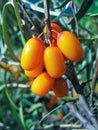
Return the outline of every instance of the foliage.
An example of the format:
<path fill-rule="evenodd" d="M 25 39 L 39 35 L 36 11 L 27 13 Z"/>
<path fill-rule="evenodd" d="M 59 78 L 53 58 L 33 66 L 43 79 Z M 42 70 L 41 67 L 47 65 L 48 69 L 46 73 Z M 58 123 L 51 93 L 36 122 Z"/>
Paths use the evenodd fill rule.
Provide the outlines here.
<path fill-rule="evenodd" d="M 70 79 L 65 75 L 64 75 L 68 82 L 69 86 L 69 95 L 63 98 L 54 98 L 52 92 L 48 93 L 46 96 L 42 97 L 37 96 L 32 93 L 30 89 L 31 84 L 32 80 L 27 78 L 24 73 L 20 65 L 20 58 L 22 49 L 28 39 L 32 37 L 36 37 L 42 32 L 45 25 L 45 14 L 44 5 L 42 0 L 30 1 L 32 0 L 8 0 L 10 1 L 5 0 L 1 0 L 0 3 L 0 130 L 30 130 L 47 129 L 52 130 L 58 128 L 64 128 L 68 129 L 77 128 L 90 128 L 96 130 L 95 126 L 93 127 L 87 117 L 84 111 L 83 106 L 80 102 L 79 93 L 77 98 L 72 97 L 72 93 L 74 89 L 74 83 L 70 82 Z M 74 68 L 79 82 L 83 87 L 83 93 L 86 99 L 89 104 L 91 111 L 97 119 L 98 112 L 91 110 L 98 105 L 98 93 L 96 88 L 98 87 L 98 43 L 98 34 L 97 29 L 98 21 L 97 16 L 98 18 L 98 10 L 97 8 L 98 4 L 97 0 L 82 0 L 80 3 L 80 0 L 50 0 L 50 22 L 54 22 L 60 25 L 63 30 L 68 30 L 76 34 L 82 45 L 85 53 L 83 59 L 78 62 L 74 62 Z M 51 103 L 51 97 L 54 102 Z M 44 39 L 44 36 L 41 37 Z"/>

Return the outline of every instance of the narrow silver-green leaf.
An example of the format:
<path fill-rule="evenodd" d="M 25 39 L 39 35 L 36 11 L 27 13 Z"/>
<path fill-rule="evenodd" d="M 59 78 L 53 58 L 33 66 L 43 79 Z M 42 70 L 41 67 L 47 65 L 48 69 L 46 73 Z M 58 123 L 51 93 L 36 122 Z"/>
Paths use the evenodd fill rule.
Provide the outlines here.
<path fill-rule="evenodd" d="M 67 3 L 71 1 L 69 0 L 65 0 L 60 6 L 55 9 L 57 9 L 61 8 L 65 6 L 66 6 Z"/>
<path fill-rule="evenodd" d="M 17 0 L 13 0 L 14 8 L 17 19 L 18 25 L 21 33 L 21 37 L 23 45 L 25 45 L 25 39 L 23 33 L 21 21 L 20 13 L 19 12 L 18 5 L 16 1 Z"/>
<path fill-rule="evenodd" d="M 25 130 L 26 130 L 26 128 L 24 118 L 23 111 L 22 104 L 20 104 L 19 112 L 21 123 L 24 129 Z"/>
<path fill-rule="evenodd" d="M 2 17 L 2 25 L 3 35 L 4 41 L 6 44 L 10 53 L 13 60 L 18 61 L 17 57 L 16 57 L 12 48 L 11 40 L 8 34 L 8 32 L 7 27 L 8 29 L 7 24 L 7 14 L 9 6 L 11 9 L 13 7 L 11 3 L 6 3 L 3 8 Z"/>

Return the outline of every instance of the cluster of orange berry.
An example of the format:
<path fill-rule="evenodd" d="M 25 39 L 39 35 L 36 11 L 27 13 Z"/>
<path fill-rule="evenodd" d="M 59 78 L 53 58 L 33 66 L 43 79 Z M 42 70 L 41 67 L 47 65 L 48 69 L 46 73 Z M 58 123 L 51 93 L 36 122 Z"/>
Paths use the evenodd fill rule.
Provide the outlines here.
<path fill-rule="evenodd" d="M 55 23 L 51 23 L 52 37 L 52 41 L 51 45 L 47 47 L 43 41 L 41 39 L 37 38 L 32 38 L 28 40 L 23 49 L 21 56 L 21 65 L 24 70 L 25 74 L 29 77 L 34 78 L 31 89 L 33 93 L 39 96 L 43 96 L 47 94 L 51 89 L 53 90 L 56 96 L 61 97 L 66 96 L 68 93 L 68 87 L 66 82 L 64 78 L 62 78 L 62 76 L 65 72 L 66 74 L 66 65 L 65 61 L 67 60 L 76 61 L 80 60 L 83 56 L 84 52 L 83 53 L 83 49 L 79 41 L 76 37 L 75 35 L 68 31 L 61 31 L 61 30 L 60 26 Z M 44 33 L 46 30 L 46 28 L 44 28 Z"/>

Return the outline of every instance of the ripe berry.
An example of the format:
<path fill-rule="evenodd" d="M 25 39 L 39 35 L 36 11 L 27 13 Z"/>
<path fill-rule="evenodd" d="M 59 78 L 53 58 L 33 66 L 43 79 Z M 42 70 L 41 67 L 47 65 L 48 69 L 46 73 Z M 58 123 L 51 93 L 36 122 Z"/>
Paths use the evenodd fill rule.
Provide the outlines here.
<path fill-rule="evenodd" d="M 57 41 L 57 45 L 58 47 L 62 52 L 66 58 L 72 61 L 76 61 L 80 60 L 83 56 L 84 54 L 83 49 L 79 41 L 75 35 L 68 31 L 65 31 L 61 32 L 59 35 L 58 33 Z"/>
<path fill-rule="evenodd" d="M 39 96 L 43 96 L 46 95 L 53 86 L 55 81 L 55 79 L 51 77 L 50 76 L 47 72 L 44 72 L 42 73 L 38 76 L 36 77 L 32 84 L 32 88 L 31 88 L 33 93 Z"/>
<path fill-rule="evenodd" d="M 56 78 L 55 83 L 53 87 L 53 90 L 56 96 L 59 97 L 63 97 L 68 95 L 68 87 L 66 82 L 64 78 L 61 77 L 57 79 Z"/>
<path fill-rule="evenodd" d="M 31 70 L 35 68 L 37 66 L 38 66 L 41 61 L 42 60 L 43 60 L 44 45 L 44 44 L 40 39 L 36 38 L 32 38 L 28 40 L 23 49 L 21 56 L 21 65 L 23 69 L 27 70 Z"/>
<path fill-rule="evenodd" d="M 42 71 L 44 67 L 44 65 L 43 61 L 41 61 L 38 66 L 36 66 L 33 70 L 29 71 L 28 70 L 24 70 L 26 76 L 30 78 L 34 78 L 38 76 Z"/>
<path fill-rule="evenodd" d="M 64 58 L 61 52 L 57 47 L 53 46 L 50 46 L 46 48 L 44 52 L 44 61 L 45 67 L 50 76 L 54 78 L 57 78 L 64 74 L 66 69 L 66 66 L 64 62 Z"/>

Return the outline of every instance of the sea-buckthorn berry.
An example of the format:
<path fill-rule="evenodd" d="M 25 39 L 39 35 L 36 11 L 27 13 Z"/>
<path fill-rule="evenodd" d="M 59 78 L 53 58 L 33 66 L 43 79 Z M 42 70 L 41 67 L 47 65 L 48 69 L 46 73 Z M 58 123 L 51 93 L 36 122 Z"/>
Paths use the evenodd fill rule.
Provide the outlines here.
<path fill-rule="evenodd" d="M 31 70 L 35 68 L 37 66 L 38 66 L 41 61 L 42 60 L 43 60 L 44 45 L 44 44 L 40 39 L 36 38 L 32 38 L 28 40 L 23 49 L 21 56 L 21 65 L 23 69 L 27 70 Z"/>
<path fill-rule="evenodd" d="M 66 82 L 64 78 L 61 77 L 57 79 L 56 78 L 55 83 L 53 87 L 53 90 L 56 96 L 59 97 L 63 97 L 68 95 L 68 87 Z"/>
<path fill-rule="evenodd" d="M 84 52 L 79 40 L 78 39 L 74 34 L 68 31 L 64 31 L 60 33 L 59 32 L 57 39 L 57 45 L 58 47 L 62 52 L 66 58 L 67 59 L 68 59 L 72 61 L 77 61 L 81 59 L 82 59 L 82 58 L 84 54 Z"/>
<path fill-rule="evenodd" d="M 50 91 L 54 84 L 55 80 L 55 79 L 50 76 L 47 72 L 44 72 L 42 73 L 35 78 L 32 84 L 32 85 L 31 89 L 33 93 L 39 96 L 44 96 Z"/>
<path fill-rule="evenodd" d="M 54 46 L 50 46 L 46 48 L 44 52 L 44 61 L 45 67 L 50 76 L 54 78 L 57 78 L 64 74 L 66 69 L 66 66 L 64 62 L 64 57 L 60 50 L 58 50 L 60 49 Z"/>

